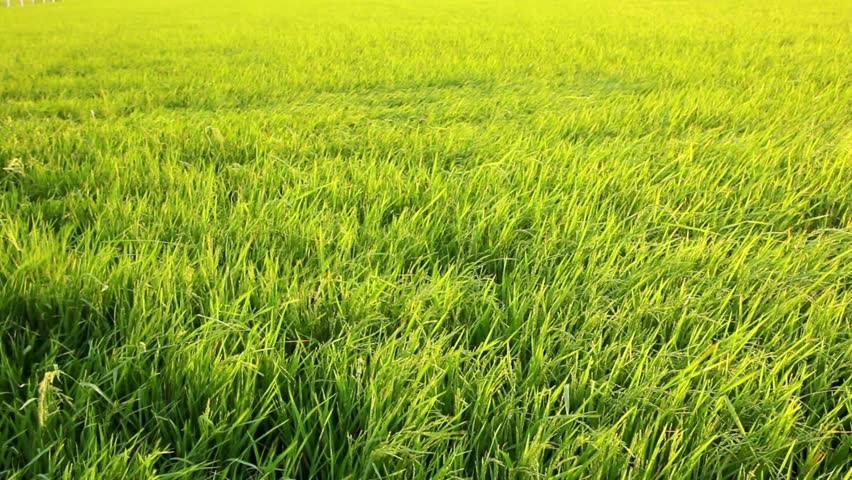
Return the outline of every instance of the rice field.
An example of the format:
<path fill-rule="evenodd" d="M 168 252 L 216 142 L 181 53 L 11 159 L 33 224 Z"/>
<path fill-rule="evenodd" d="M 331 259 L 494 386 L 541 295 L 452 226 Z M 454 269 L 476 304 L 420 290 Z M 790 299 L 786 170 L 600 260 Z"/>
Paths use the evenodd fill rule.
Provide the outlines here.
<path fill-rule="evenodd" d="M 71 0 L 0 7 L 0 479 L 852 479 L 852 9 L 846 0 L 627 0 L 409 0 L 206 0 Z"/>

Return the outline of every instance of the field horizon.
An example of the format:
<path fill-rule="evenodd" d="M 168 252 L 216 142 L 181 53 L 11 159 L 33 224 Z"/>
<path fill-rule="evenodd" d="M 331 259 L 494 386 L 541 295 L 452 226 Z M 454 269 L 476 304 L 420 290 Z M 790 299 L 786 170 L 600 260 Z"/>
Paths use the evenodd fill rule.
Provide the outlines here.
<path fill-rule="evenodd" d="M 0 479 L 714 479 L 852 479 L 852 8 L 842 0 L 653 1 L 384 1 L 68 0 L 0 9 Z"/>

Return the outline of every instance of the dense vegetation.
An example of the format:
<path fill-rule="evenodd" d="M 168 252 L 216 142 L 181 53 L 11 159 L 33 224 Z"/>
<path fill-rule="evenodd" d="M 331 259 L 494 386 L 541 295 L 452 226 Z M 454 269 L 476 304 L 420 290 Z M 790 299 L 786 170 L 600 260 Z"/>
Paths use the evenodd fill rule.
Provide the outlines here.
<path fill-rule="evenodd" d="M 223 0 L 73 0 L 0 9 L 0 472 L 3 479 L 234 478 L 566 478 L 852 478 L 852 9 L 845 0 L 593 1 L 442 0 L 438 2 Z"/>

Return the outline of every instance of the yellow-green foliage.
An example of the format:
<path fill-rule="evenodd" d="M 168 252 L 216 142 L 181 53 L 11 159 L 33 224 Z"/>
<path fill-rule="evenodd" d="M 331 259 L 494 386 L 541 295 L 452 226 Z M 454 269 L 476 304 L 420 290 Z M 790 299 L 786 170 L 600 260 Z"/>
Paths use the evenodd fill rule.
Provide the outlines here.
<path fill-rule="evenodd" d="M 847 0 L 642 1 L 592 0 L 283 1 L 277 0 L 69 0 L 0 10 L 0 479 L 292 479 L 507 479 L 850 478 L 852 437 L 852 11 Z"/>

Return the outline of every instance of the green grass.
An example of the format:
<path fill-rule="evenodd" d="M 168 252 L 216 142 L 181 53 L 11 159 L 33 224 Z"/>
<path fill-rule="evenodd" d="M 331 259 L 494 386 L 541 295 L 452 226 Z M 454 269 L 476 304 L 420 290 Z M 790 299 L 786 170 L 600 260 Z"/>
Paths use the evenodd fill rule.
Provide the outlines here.
<path fill-rule="evenodd" d="M 852 10 L 844 0 L 603 1 L 380 1 L 72 0 L 0 10 L 0 479 L 392 478 L 415 479 L 714 479 L 852 479 Z"/>

